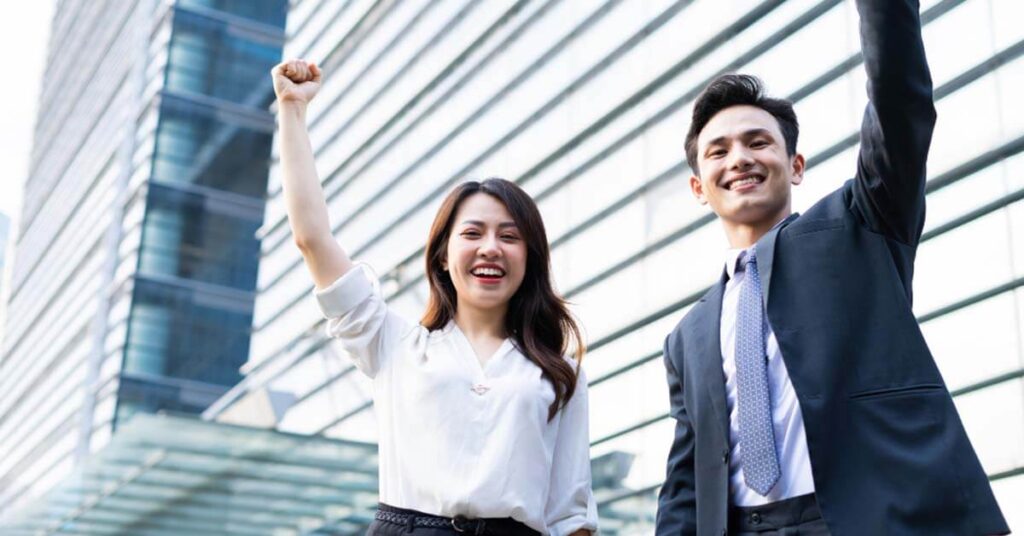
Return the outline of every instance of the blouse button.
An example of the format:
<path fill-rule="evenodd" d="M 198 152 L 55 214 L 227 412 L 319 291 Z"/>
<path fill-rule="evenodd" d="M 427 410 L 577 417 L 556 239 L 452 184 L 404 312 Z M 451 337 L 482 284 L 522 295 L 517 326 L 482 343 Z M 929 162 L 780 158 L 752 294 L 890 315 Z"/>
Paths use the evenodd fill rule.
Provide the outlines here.
<path fill-rule="evenodd" d="M 481 384 L 477 384 L 472 387 L 471 386 L 471 390 L 478 395 L 484 395 L 490 389 L 488 386 Z"/>

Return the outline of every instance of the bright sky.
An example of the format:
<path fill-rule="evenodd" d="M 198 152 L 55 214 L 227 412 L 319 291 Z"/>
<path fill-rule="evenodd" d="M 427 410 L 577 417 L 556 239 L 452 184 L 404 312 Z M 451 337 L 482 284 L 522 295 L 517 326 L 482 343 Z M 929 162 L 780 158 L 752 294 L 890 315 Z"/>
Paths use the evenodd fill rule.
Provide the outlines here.
<path fill-rule="evenodd" d="M 20 212 L 23 184 L 27 176 L 40 83 L 45 64 L 47 44 L 53 10 L 53 0 L 35 0 L 30 2 L 12 1 L 0 3 L 0 50 L 7 51 L 8 57 L 6 63 L 4 81 L 0 86 L 0 162 L 3 162 L 4 171 L 0 176 L 0 212 L 12 218 L 12 232 Z"/>

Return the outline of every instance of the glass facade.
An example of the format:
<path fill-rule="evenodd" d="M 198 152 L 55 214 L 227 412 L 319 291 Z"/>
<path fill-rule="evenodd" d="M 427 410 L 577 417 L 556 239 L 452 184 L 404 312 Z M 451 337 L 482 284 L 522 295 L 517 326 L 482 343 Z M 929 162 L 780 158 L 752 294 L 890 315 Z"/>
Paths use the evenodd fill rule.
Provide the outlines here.
<path fill-rule="evenodd" d="M 8 519 L 0 518 L 0 532 L 6 536 L 35 536 L 40 534 L 94 536 L 129 535 L 133 536 L 230 535 L 262 536 L 354 534 L 371 520 L 365 513 L 376 501 L 377 479 L 377 445 L 205 422 L 176 416 L 140 414 L 120 429 L 105 449 L 78 466 L 72 474 L 42 499 Z"/>
<path fill-rule="evenodd" d="M 280 59 L 288 1 L 177 1 L 97 2 L 65 0 L 55 10 L 35 140 L 16 245 L 18 254 L 12 269 L 0 373 L 0 519 L 50 489 L 91 454 L 101 451 L 121 424 L 135 412 L 199 413 L 240 379 L 239 368 L 247 360 L 260 244 L 254 233 L 262 222 L 274 122 L 268 108 L 273 96 L 267 72 Z"/>
<path fill-rule="evenodd" d="M 154 151 L 130 314 L 115 424 L 136 412 L 174 411 L 198 414 L 242 377 L 238 371 L 247 358 L 259 249 L 255 233 L 262 220 L 274 120 L 267 110 L 273 98 L 267 73 L 280 58 L 285 0 L 270 2 L 182 2 L 175 9 L 167 51 L 166 79 L 154 136 Z M 279 23 L 276 27 L 261 23 L 260 17 Z"/>
<path fill-rule="evenodd" d="M 585 326 L 590 350 L 584 364 L 590 379 L 592 452 L 603 534 L 650 534 L 673 430 L 660 351 L 664 337 L 720 273 L 726 240 L 713 215 L 690 195 L 683 143 L 694 98 L 714 75 L 734 69 L 762 76 L 772 93 L 793 99 L 802 127 L 800 151 L 809 159 L 805 182 L 794 190 L 794 209 L 803 210 L 854 174 L 860 122 L 866 100 L 855 9 L 851 0 L 720 0 L 644 1 L 494 0 L 483 7 L 471 0 L 336 3 L 325 0 L 303 0 L 290 7 L 285 57 L 304 57 L 322 64 L 327 79 L 310 112 L 311 135 L 337 238 L 353 257 L 374 267 L 391 306 L 411 319 L 419 318 L 426 299 L 422 254 L 428 227 L 442 196 L 459 181 L 493 175 L 516 180 L 538 200 L 551 238 L 556 282 Z M 1016 0 L 924 0 L 921 7 L 939 117 L 929 162 L 928 215 L 915 278 L 915 311 L 1012 529 L 1024 526 L 1024 315 L 1024 109 L 1012 88 L 1024 77 L 1024 6 Z M 370 383 L 353 369 L 339 345 L 324 339 L 323 324 L 310 297 L 312 283 L 289 236 L 275 166 L 271 172 L 251 349 L 246 378 L 226 400 L 257 386 L 296 394 L 297 402 L 278 424 L 280 430 L 375 441 Z"/>

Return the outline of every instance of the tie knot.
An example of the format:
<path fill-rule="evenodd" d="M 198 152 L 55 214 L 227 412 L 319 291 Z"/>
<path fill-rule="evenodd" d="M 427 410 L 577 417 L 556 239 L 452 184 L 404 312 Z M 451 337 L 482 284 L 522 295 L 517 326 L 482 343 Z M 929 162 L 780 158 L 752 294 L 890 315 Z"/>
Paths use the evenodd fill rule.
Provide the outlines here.
<path fill-rule="evenodd" d="M 756 251 L 753 247 L 740 254 L 739 260 L 739 268 L 745 271 L 751 263 L 756 266 L 757 263 L 756 258 Z"/>

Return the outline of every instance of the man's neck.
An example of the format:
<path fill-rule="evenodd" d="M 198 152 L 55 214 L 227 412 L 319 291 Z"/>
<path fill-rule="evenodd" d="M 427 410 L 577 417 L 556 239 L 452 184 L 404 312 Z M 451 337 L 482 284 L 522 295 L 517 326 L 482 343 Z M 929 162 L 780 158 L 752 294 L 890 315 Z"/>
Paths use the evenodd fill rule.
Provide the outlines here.
<path fill-rule="evenodd" d="M 791 210 L 787 209 L 775 217 L 766 219 L 762 221 L 753 223 L 735 223 L 722 220 L 731 249 L 746 249 L 754 245 L 758 240 L 791 214 Z"/>

